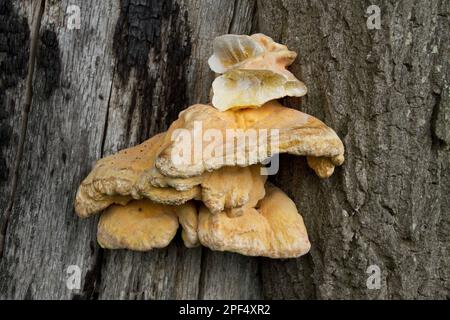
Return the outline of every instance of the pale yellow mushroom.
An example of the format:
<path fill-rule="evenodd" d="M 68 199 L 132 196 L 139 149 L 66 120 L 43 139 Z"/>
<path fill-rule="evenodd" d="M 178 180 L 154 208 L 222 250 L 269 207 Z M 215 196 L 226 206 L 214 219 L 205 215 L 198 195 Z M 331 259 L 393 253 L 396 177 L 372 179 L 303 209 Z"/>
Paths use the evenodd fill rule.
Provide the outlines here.
<path fill-rule="evenodd" d="M 75 211 L 81 217 L 86 217 L 99 212 L 112 204 L 119 204 L 124 205 L 132 199 L 148 198 L 158 203 L 173 205 L 180 205 L 192 199 L 203 200 L 211 211 L 216 212 L 241 207 L 248 201 L 250 192 L 254 189 L 263 190 L 266 177 L 259 174 L 260 166 L 242 168 L 238 167 L 223 168 L 212 172 L 206 172 L 202 175 L 190 178 L 176 178 L 164 177 L 158 171 L 157 176 L 163 187 L 154 186 L 152 182 L 157 170 L 154 166 L 155 158 L 165 141 L 164 134 L 159 134 L 137 146 L 123 150 L 118 153 L 99 160 L 92 171 L 79 187 L 75 201 Z M 175 190 L 171 185 L 180 187 Z"/>
<path fill-rule="evenodd" d="M 166 137 L 174 136 L 173 140 L 168 142 L 156 159 L 155 166 L 164 176 L 176 178 L 198 176 L 208 171 L 217 170 L 225 166 L 248 166 L 265 161 L 272 155 L 278 153 L 288 153 L 296 155 L 329 159 L 329 165 L 335 166 L 343 164 L 344 158 L 344 147 L 341 141 L 334 131 L 316 118 L 294 109 L 285 107 L 273 100 L 256 109 L 249 109 L 229 110 L 221 112 L 209 105 L 196 104 L 180 113 L 179 118 L 168 130 Z M 219 156 L 204 151 L 201 158 L 193 158 L 188 162 L 181 165 L 174 161 L 179 150 L 194 150 L 194 135 L 200 124 L 203 132 L 213 131 L 219 133 L 222 138 L 212 142 L 203 143 L 204 150 L 217 148 L 223 150 L 223 154 Z M 245 136 L 245 139 L 238 139 L 234 136 L 229 135 L 230 130 Z M 325 177 L 333 172 L 329 169 L 325 172 L 321 171 L 319 176 Z M 180 129 L 186 130 L 189 134 L 179 135 Z M 228 157 L 231 153 L 232 157 Z"/>
<path fill-rule="evenodd" d="M 258 204 L 257 208 L 247 208 L 241 216 L 231 217 L 225 213 L 213 214 L 205 207 L 200 208 L 198 234 L 201 244 L 213 250 L 220 251 L 229 251 L 251 256 L 263 256 L 273 258 L 289 258 L 298 257 L 307 253 L 310 248 L 310 244 L 304 222 L 293 201 L 279 189 L 270 185 L 266 185 L 266 195 Z"/>
<path fill-rule="evenodd" d="M 198 176 L 183 178 L 173 178 L 161 175 L 158 169 L 154 168 L 144 173 L 141 182 L 145 181 L 146 184 L 161 186 L 162 190 L 170 186 L 181 191 L 185 191 L 187 186 L 200 186 L 200 196 L 195 199 L 202 200 L 211 212 L 220 212 L 227 209 L 233 210 L 235 208 L 239 208 L 246 204 L 250 198 L 250 194 L 256 192 L 255 198 L 261 196 L 256 200 L 260 200 L 264 195 L 264 185 L 268 175 L 262 174 L 264 169 L 260 164 L 247 167 L 223 167 L 217 170 L 210 172 L 205 172 Z M 158 181 L 155 184 L 155 175 Z"/>
<path fill-rule="evenodd" d="M 81 217 L 86 217 L 99 212 L 112 204 L 119 204 L 123 205 L 127 203 L 132 199 L 140 199 L 145 197 L 164 204 L 178 205 L 184 203 L 189 200 L 200 197 L 200 188 L 196 186 L 183 191 L 178 191 L 172 188 L 158 188 L 148 184 L 143 185 L 140 180 L 145 170 L 153 166 L 158 151 L 164 136 L 163 134 L 159 134 L 137 146 L 123 150 L 115 154 L 99 160 L 91 172 L 83 181 L 78 190 L 75 201 L 75 212 Z"/>
<path fill-rule="evenodd" d="M 199 244 L 197 234 L 197 212 L 194 204 L 190 202 L 179 206 L 171 206 L 156 203 L 148 199 L 130 201 L 127 205 L 123 206 L 119 205 L 112 205 L 102 213 L 98 224 L 97 237 L 98 242 L 102 248 L 113 249 L 128 249 L 138 251 L 147 251 L 156 248 L 162 248 L 167 246 L 175 236 L 179 225 L 179 221 L 183 228 L 182 237 L 184 242 L 187 247 L 194 247 Z"/>
<path fill-rule="evenodd" d="M 307 157 L 307 161 L 310 168 L 314 170 L 314 171 L 319 177 L 323 178 L 327 178 L 331 176 L 333 174 L 335 165 L 337 163 L 342 163 L 343 161 L 343 155 L 340 159 L 339 157 L 332 159 L 324 157 Z"/>
<path fill-rule="evenodd" d="M 251 36 L 243 35 L 228 35 L 218 36 L 213 43 L 214 53 L 210 58 L 208 62 L 214 72 L 222 74 L 215 79 L 212 85 L 213 93 L 212 105 L 221 111 L 232 109 L 258 107 L 271 100 L 289 96 L 301 97 L 307 93 L 307 87 L 285 68 L 295 60 L 297 54 L 285 46 L 275 42 L 269 37 L 262 34 L 255 34 Z"/>
<path fill-rule="evenodd" d="M 265 190 L 264 186 L 267 176 L 261 174 L 261 168 L 258 164 L 252 166 L 243 168 L 239 167 L 224 167 L 216 171 L 206 177 L 202 184 L 202 201 L 211 212 L 216 213 L 226 210 L 233 215 L 238 215 L 242 207 L 247 205 L 254 206 L 256 202 L 263 198 L 265 194 Z"/>
<path fill-rule="evenodd" d="M 147 199 L 142 200 L 135 200 L 124 206 L 116 205 L 112 205 L 101 215 L 98 226 L 97 237 L 98 242 L 102 248 L 115 249 L 122 249 L 124 248 L 139 251 L 146 251 L 155 248 L 162 248 L 167 246 L 176 234 L 178 227 L 178 221 L 177 217 L 169 206 L 155 203 Z"/>
<path fill-rule="evenodd" d="M 194 203 L 193 202 L 189 202 L 176 208 L 175 209 L 179 222 L 182 227 L 182 238 L 186 247 L 190 248 L 195 247 L 200 245 L 198 237 L 198 213 Z"/>
<path fill-rule="evenodd" d="M 257 41 L 253 37 L 246 35 L 227 34 L 216 37 L 213 42 L 213 55 L 208 59 L 208 63 L 211 69 L 218 74 L 222 74 L 232 69 L 236 68 L 249 59 L 251 59 L 261 55 L 266 51 L 262 44 Z"/>

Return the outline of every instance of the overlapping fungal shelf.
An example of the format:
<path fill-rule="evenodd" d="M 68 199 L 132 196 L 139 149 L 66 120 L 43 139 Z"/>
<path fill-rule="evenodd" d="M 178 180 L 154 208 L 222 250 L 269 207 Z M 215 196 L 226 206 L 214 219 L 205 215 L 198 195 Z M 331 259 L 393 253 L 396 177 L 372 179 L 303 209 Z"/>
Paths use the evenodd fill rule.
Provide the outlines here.
<path fill-rule="evenodd" d="M 143 143 L 99 160 L 79 187 L 75 202 L 75 212 L 83 218 L 100 213 L 97 241 L 105 249 L 125 249 L 144 251 L 167 246 L 172 240 L 181 224 L 183 241 L 188 248 L 203 245 L 213 250 L 229 251 L 251 256 L 264 256 L 274 258 L 293 258 L 306 254 L 310 248 L 307 232 L 302 218 L 295 204 L 282 190 L 266 182 L 267 174 L 264 164 L 273 154 L 286 153 L 307 157 L 307 163 L 319 177 L 327 179 L 344 160 L 344 147 L 336 133 L 319 120 L 302 112 L 282 106 L 276 99 L 288 96 L 304 96 L 307 91 L 306 86 L 285 68 L 296 59 L 296 53 L 262 34 L 250 35 L 224 35 L 215 39 L 213 46 L 214 51 L 208 62 L 217 76 L 212 85 L 212 103 L 193 105 L 182 111 L 166 132 L 158 134 Z M 276 136 L 269 133 L 264 140 L 258 135 L 247 135 L 242 143 L 227 134 L 231 130 L 242 132 L 276 132 Z M 187 161 L 180 163 L 177 154 L 192 151 Z M 214 132 L 215 139 L 198 135 L 199 123 L 202 134 Z"/>

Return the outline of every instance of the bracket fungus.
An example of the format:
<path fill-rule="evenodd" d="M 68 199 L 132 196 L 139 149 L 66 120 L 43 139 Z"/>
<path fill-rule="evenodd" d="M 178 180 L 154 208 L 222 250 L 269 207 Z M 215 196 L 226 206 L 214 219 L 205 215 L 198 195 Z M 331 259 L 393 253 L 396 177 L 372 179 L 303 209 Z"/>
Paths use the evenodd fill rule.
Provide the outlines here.
<path fill-rule="evenodd" d="M 205 246 L 213 250 L 229 251 L 246 255 L 279 258 L 298 257 L 309 252 L 310 244 L 304 222 L 294 202 L 278 188 L 266 182 L 270 169 L 265 167 L 275 154 L 286 153 L 306 157 L 308 166 L 321 178 L 327 178 L 333 174 L 335 167 L 344 163 L 344 146 L 335 131 L 316 118 L 297 110 L 285 107 L 275 100 L 287 96 L 304 96 L 307 91 L 306 86 L 285 68 L 295 61 L 297 54 L 263 34 L 249 35 L 223 35 L 214 40 L 214 54 L 207 60 L 212 70 L 218 74 L 212 85 L 213 95 L 211 104 L 196 104 L 182 111 L 166 132 L 158 134 L 140 144 L 99 160 L 77 190 L 74 210 L 82 218 L 101 212 L 96 239 L 103 248 L 145 251 L 167 246 L 175 236 L 180 225 L 182 229 L 181 236 L 186 247 Z"/>
<path fill-rule="evenodd" d="M 208 61 L 210 68 L 221 75 L 216 78 L 212 84 L 213 94 L 212 104 L 220 111 L 231 109 L 258 107 L 271 100 L 289 96 L 301 97 L 307 93 L 307 87 L 285 68 L 293 63 L 297 56 L 295 52 L 288 50 L 287 46 L 274 42 L 272 38 L 261 34 L 255 34 L 251 36 L 243 35 L 224 35 L 216 38 L 213 43 L 214 53 Z"/>
<path fill-rule="evenodd" d="M 101 214 L 98 226 L 97 237 L 99 243 L 103 248 L 114 249 L 119 249 L 124 248 L 139 251 L 146 251 L 155 248 L 162 248 L 167 246 L 175 236 L 180 222 L 183 229 L 183 239 L 186 246 L 191 247 L 197 246 L 198 242 L 196 229 L 197 223 L 197 212 L 194 204 L 189 202 L 179 206 L 172 206 L 159 204 L 147 199 L 134 200 L 124 206 L 116 205 L 111 206 Z"/>
<path fill-rule="evenodd" d="M 176 125 L 179 131 L 180 125 L 190 133 L 174 140 L 158 155 L 155 163 L 160 172 L 166 176 L 183 177 L 199 176 L 206 171 L 217 170 L 224 166 L 251 165 L 264 162 L 274 153 L 288 153 L 301 156 L 329 159 L 327 165 L 332 168 L 343 163 L 344 146 L 334 131 L 316 118 L 294 109 L 288 108 L 273 100 L 256 109 L 229 110 L 222 112 L 209 105 L 198 104 L 190 107 L 180 113 L 179 121 Z M 200 129 L 204 132 L 209 130 L 220 133 L 221 138 L 203 145 L 203 156 L 186 164 L 180 165 L 176 164 L 177 158 L 172 156 L 182 150 L 190 150 L 194 148 L 195 134 Z M 323 166 L 323 160 L 308 162 L 313 169 L 317 169 L 320 177 L 327 177 L 332 174 L 333 170 L 319 170 L 317 166 Z M 229 128 L 241 133 L 241 139 L 235 135 L 226 134 Z M 196 128 L 196 124 L 201 124 L 201 128 Z M 219 152 L 208 152 L 212 149 Z"/>
<path fill-rule="evenodd" d="M 164 136 L 163 134 L 159 134 L 137 146 L 123 150 L 113 155 L 108 156 L 98 161 L 94 168 L 81 184 L 78 190 L 75 201 L 75 211 L 81 217 L 86 217 L 99 212 L 112 204 L 126 205 L 131 199 L 141 199 L 145 197 L 163 204 L 171 204 L 175 205 L 184 203 L 199 196 L 200 191 L 198 187 L 194 187 L 184 191 L 179 191 L 172 188 L 158 188 L 141 181 L 142 175 L 147 169 L 153 165 L 161 141 Z"/>
<path fill-rule="evenodd" d="M 268 184 L 266 188 L 266 195 L 254 208 L 247 208 L 243 214 L 237 217 L 230 217 L 226 214 L 211 214 L 206 207 L 200 207 L 198 234 L 200 242 L 211 249 L 221 251 L 229 251 L 251 256 L 262 256 L 274 258 L 284 258 L 301 256 L 309 251 L 310 245 L 304 222 L 296 207 L 295 203 L 279 189 Z"/>
<path fill-rule="evenodd" d="M 167 186 L 162 187 L 152 184 L 152 178 L 157 170 L 153 166 L 158 151 L 164 138 L 164 134 L 158 134 L 139 145 L 121 151 L 116 154 L 100 159 L 96 164 L 91 172 L 81 184 L 78 190 L 75 201 L 75 211 L 81 217 L 86 217 L 99 212 L 113 204 L 125 205 L 133 199 L 147 198 L 157 203 L 172 205 L 179 205 L 193 199 L 200 200 L 205 199 L 205 203 L 212 212 L 218 212 L 228 209 L 239 208 L 246 203 L 253 188 L 263 190 L 266 177 L 258 174 L 260 166 L 240 168 L 225 167 L 220 170 L 210 172 L 191 178 L 175 178 L 165 177 L 159 179 L 159 183 Z M 182 188 L 174 188 L 167 185 L 182 185 Z M 225 175 L 227 183 L 222 182 Z M 156 173 L 159 177 L 161 173 Z"/>

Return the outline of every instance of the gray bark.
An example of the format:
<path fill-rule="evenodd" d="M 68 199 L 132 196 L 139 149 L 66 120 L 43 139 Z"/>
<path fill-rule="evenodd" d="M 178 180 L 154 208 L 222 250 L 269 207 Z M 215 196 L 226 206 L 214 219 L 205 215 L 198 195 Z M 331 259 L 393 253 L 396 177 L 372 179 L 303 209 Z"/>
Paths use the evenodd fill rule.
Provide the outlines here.
<path fill-rule="evenodd" d="M 450 298 L 450 172 L 449 168 L 450 56 L 450 5 L 448 1 L 375 1 L 381 9 L 381 29 L 369 30 L 366 25 L 368 1 L 199 0 L 43 1 L 22 1 L 0 0 L 0 17 L 8 23 L 0 25 L 0 112 L 1 130 L 0 187 L 1 223 L 0 298 L 103 299 L 243 299 L 260 298 L 279 299 Z M 290 69 L 309 87 L 308 95 L 301 99 L 284 99 L 285 104 L 315 116 L 336 130 L 346 146 L 346 161 L 328 180 L 319 180 L 307 166 L 304 159 L 282 155 L 280 173 L 270 179 L 292 197 L 304 217 L 312 245 L 311 253 L 298 259 L 278 260 L 246 257 L 237 254 L 213 252 L 205 248 L 185 249 L 179 237 L 167 248 L 144 253 L 100 250 L 96 242 L 96 218 L 81 220 L 74 215 L 73 201 L 77 187 L 97 159 L 138 143 L 167 128 L 181 110 L 194 103 L 208 101 L 213 75 L 206 62 L 212 50 L 212 38 L 225 33 L 249 34 L 262 31 L 300 54 Z M 66 267 L 77 264 L 82 270 L 81 290 L 68 290 Z M 81 8 L 81 29 L 67 29 L 67 7 L 74 4 Z M 371 264 L 380 267 L 381 287 L 373 290 L 366 288 L 367 269 Z"/>

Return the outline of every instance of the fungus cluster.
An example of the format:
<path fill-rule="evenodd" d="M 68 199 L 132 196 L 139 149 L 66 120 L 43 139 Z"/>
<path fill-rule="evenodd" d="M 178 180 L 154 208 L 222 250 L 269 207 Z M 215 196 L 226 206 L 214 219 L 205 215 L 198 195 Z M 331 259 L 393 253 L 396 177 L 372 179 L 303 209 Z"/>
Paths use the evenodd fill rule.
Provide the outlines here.
<path fill-rule="evenodd" d="M 304 222 L 294 203 L 283 191 L 266 181 L 269 173 L 267 163 L 275 154 L 284 153 L 307 157 L 307 163 L 319 177 L 327 179 L 344 160 L 344 147 L 336 133 L 319 120 L 307 114 L 283 106 L 275 100 L 287 96 L 304 96 L 307 91 L 306 86 L 285 68 L 296 59 L 296 53 L 262 34 L 249 35 L 223 35 L 214 40 L 214 52 L 208 61 L 210 67 L 217 75 L 212 85 L 212 104 L 195 104 L 182 111 L 166 132 L 158 134 L 141 144 L 100 159 L 79 187 L 75 202 L 75 213 L 84 218 L 100 212 L 97 237 L 98 243 L 104 248 L 144 251 L 167 246 L 175 236 L 181 224 L 183 243 L 188 247 L 202 245 L 218 251 L 229 251 L 251 256 L 264 256 L 274 258 L 288 258 L 301 256 L 309 251 L 310 245 Z"/>

